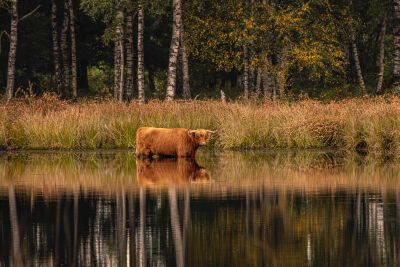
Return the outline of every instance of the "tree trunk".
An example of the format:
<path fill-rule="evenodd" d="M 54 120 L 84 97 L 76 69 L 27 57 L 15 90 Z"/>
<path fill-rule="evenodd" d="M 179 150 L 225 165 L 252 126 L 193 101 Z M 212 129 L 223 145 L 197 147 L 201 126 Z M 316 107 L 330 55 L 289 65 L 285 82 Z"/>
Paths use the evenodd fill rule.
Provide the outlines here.
<path fill-rule="evenodd" d="M 133 45 L 134 41 L 133 34 L 133 24 L 134 14 L 130 11 L 127 16 L 127 26 L 126 24 L 127 31 L 127 35 L 126 56 L 126 63 L 127 67 L 126 78 L 126 93 L 125 97 L 128 102 L 132 100 L 133 96 L 134 86 L 134 52 Z"/>
<path fill-rule="evenodd" d="M 61 199 L 59 193 L 57 193 L 56 200 L 57 203 L 56 208 L 56 212 L 55 217 L 56 215 L 55 228 L 55 249 L 54 253 L 55 263 L 56 265 L 60 265 L 60 248 L 59 250 L 60 244 L 60 236 L 61 208 Z"/>
<path fill-rule="evenodd" d="M 258 68 L 257 72 L 256 83 L 256 95 L 258 98 L 261 94 L 261 80 L 262 82 L 261 75 L 262 71 L 261 68 Z"/>
<path fill-rule="evenodd" d="M 184 252 L 182 236 L 178 211 L 177 198 L 176 189 L 171 187 L 168 191 L 169 199 L 170 212 L 171 222 L 171 226 L 173 235 L 173 239 L 175 248 L 176 260 L 176 266 L 179 267 L 183 267 L 184 265 L 184 256 L 183 252 Z"/>
<path fill-rule="evenodd" d="M 168 75 L 167 83 L 166 100 L 169 101 L 173 100 L 175 96 L 176 84 L 177 64 L 179 49 L 180 34 L 181 26 L 181 0 L 173 0 L 173 26 L 171 42 L 169 54 L 169 58 Z"/>
<path fill-rule="evenodd" d="M 385 14 L 382 23 L 380 37 L 380 54 L 379 67 L 379 71 L 378 78 L 379 76 L 377 87 L 376 94 L 380 94 L 382 89 L 383 78 L 384 74 L 384 57 L 385 43 L 386 23 L 386 16 Z"/>
<path fill-rule="evenodd" d="M 52 8 L 51 15 L 52 31 L 53 51 L 54 61 L 53 59 L 54 64 L 56 80 L 57 84 L 57 90 L 60 95 L 63 93 L 63 89 L 62 72 L 60 64 L 60 57 L 59 52 L 60 54 L 59 48 L 60 44 L 59 43 L 57 25 L 57 9 L 56 0 L 52 0 Z"/>
<path fill-rule="evenodd" d="M 148 68 L 148 72 L 149 84 L 149 88 L 152 94 L 153 93 L 155 92 L 155 88 L 154 73 L 153 67 L 150 65 Z"/>
<path fill-rule="evenodd" d="M 63 84 L 64 82 L 63 90 L 64 88 L 63 96 L 67 98 L 70 98 L 71 89 L 70 70 L 68 47 L 68 40 L 67 36 L 69 24 L 69 14 L 68 16 L 69 7 L 68 0 L 65 0 L 64 2 L 63 23 L 61 35 L 61 48 L 63 63 Z"/>
<path fill-rule="evenodd" d="M 68 0 L 70 21 L 70 29 L 71 49 L 71 96 L 74 100 L 77 96 L 77 68 L 76 49 L 76 42 L 74 21 L 75 21 L 73 6 L 72 0 Z"/>
<path fill-rule="evenodd" d="M 121 192 L 117 192 L 116 197 L 116 213 L 117 229 L 118 251 L 118 256 L 119 266 L 126 266 L 127 258 L 127 254 L 126 231 L 126 199 L 124 190 L 121 190 Z"/>
<path fill-rule="evenodd" d="M 142 1 L 139 1 L 138 12 L 138 49 L 137 47 L 138 53 L 138 96 L 139 104 L 141 105 L 145 103 L 144 81 L 144 44 L 143 40 L 144 30 L 144 14 L 143 10 Z"/>
<path fill-rule="evenodd" d="M 78 88 L 84 89 L 88 89 L 89 88 L 88 81 L 87 64 L 88 66 L 87 60 L 83 58 L 80 58 L 78 61 L 77 67 L 78 75 L 77 80 L 78 84 Z"/>
<path fill-rule="evenodd" d="M 140 204 L 140 218 L 139 225 L 140 229 L 139 240 L 139 266 L 141 267 L 145 267 L 146 265 L 146 256 L 145 237 L 146 217 L 146 193 L 145 189 L 141 187 L 139 195 L 140 194 L 139 198 Z"/>
<path fill-rule="evenodd" d="M 10 40 L 10 45 L 8 57 L 7 81 L 6 96 L 7 100 L 10 100 L 13 96 L 14 92 L 15 76 L 15 66 L 17 50 L 18 32 L 18 24 L 19 20 L 18 13 L 18 0 L 12 0 L 11 5 L 11 15 Z"/>
<path fill-rule="evenodd" d="M 394 0 L 394 10 L 393 31 L 394 50 L 393 59 L 393 81 L 394 91 L 398 93 L 400 92 L 400 0 Z"/>
<path fill-rule="evenodd" d="M 78 190 L 74 190 L 73 192 L 74 206 L 74 221 L 73 246 L 73 253 L 72 264 L 73 266 L 77 266 L 78 255 L 79 251 L 78 246 L 79 248 L 78 239 L 78 229 L 79 203 L 79 192 Z"/>
<path fill-rule="evenodd" d="M 10 186 L 9 189 L 9 201 L 10 217 L 10 221 L 12 237 L 12 253 L 14 266 L 23 266 L 23 262 L 21 254 L 20 237 L 18 221 L 17 206 L 14 186 Z"/>
<path fill-rule="evenodd" d="M 120 54 L 120 47 L 118 39 L 118 38 L 117 34 L 115 37 L 114 44 L 114 99 L 118 101 L 119 94 L 120 88 L 120 73 L 121 67 L 120 69 L 121 64 L 120 59 L 121 59 Z"/>
<path fill-rule="evenodd" d="M 118 101 L 122 101 L 123 92 L 124 88 L 124 56 L 123 33 L 123 25 L 124 15 L 122 9 L 119 8 L 117 12 L 116 19 L 117 21 L 115 37 L 114 63 L 114 98 Z"/>
<path fill-rule="evenodd" d="M 124 100 L 123 97 L 125 89 L 124 83 L 125 79 L 125 50 L 123 36 L 123 32 L 119 43 L 120 49 L 120 63 L 121 61 L 120 68 L 120 82 L 119 89 L 120 87 L 119 96 L 119 101 L 123 101 Z M 123 12 L 122 15 L 123 17 Z"/>
<path fill-rule="evenodd" d="M 244 68 L 243 77 L 244 95 L 245 99 L 248 99 L 249 95 L 249 77 L 248 60 L 248 48 L 246 45 L 244 48 Z"/>
<path fill-rule="evenodd" d="M 358 51 L 356 43 L 355 35 L 354 30 L 352 30 L 351 35 L 352 47 L 355 64 L 357 75 L 359 82 L 360 87 L 361 86 L 363 96 L 366 92 L 366 90 L 364 81 L 360 64 L 359 59 Z"/>
<path fill-rule="evenodd" d="M 181 48 L 182 62 L 183 82 L 183 98 L 186 99 L 191 99 L 190 85 L 189 81 L 189 67 L 188 60 L 185 43 L 184 36 L 184 31 L 183 26 L 182 24 L 181 33 Z"/>
<path fill-rule="evenodd" d="M 136 265 L 136 249 L 135 228 L 135 203 L 134 199 L 133 192 L 130 192 L 129 197 L 129 251 L 130 267 L 135 267 Z"/>

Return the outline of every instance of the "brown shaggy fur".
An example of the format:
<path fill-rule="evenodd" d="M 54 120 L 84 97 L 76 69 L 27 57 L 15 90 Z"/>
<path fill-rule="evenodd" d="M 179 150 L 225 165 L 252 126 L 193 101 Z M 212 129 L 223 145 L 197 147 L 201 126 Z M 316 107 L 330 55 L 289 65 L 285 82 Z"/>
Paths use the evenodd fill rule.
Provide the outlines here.
<path fill-rule="evenodd" d="M 138 183 L 143 186 L 160 185 L 185 184 L 193 182 L 200 183 L 207 182 L 210 180 L 210 176 L 208 172 L 205 168 L 199 166 L 197 162 L 194 158 L 162 158 L 164 159 L 151 160 L 149 159 L 137 160 L 137 173 Z"/>
<path fill-rule="evenodd" d="M 136 139 L 136 156 L 150 157 L 153 155 L 175 157 L 195 157 L 196 154 L 199 147 L 206 145 L 211 136 L 211 132 L 206 130 L 200 129 L 193 131 L 183 128 L 168 129 L 162 128 L 142 127 L 137 130 Z"/>

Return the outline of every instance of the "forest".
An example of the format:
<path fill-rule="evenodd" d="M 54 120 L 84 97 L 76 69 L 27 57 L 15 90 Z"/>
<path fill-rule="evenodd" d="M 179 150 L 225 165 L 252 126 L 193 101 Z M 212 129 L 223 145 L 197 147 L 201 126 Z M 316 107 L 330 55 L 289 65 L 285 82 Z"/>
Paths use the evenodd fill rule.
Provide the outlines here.
<path fill-rule="evenodd" d="M 397 94 L 400 86 L 400 0 L 376 0 L 280 0 L 172 0 L 135 1 L 131 0 L 0 0 L 0 95 L 7 100 L 15 97 L 38 96 L 51 92 L 64 99 L 75 99 L 79 98 L 110 99 L 129 102 L 134 99 L 141 103 L 154 99 L 164 100 L 197 98 L 202 99 L 232 99 L 252 97 L 271 100 L 302 99 L 334 100 L 365 95 Z"/>

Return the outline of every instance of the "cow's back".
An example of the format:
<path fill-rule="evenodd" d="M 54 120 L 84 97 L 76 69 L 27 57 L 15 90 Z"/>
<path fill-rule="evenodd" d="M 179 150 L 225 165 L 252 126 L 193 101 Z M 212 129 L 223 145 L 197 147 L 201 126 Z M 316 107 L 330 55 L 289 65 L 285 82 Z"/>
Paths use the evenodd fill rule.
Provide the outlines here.
<path fill-rule="evenodd" d="M 137 132 L 137 141 L 136 139 L 137 147 L 137 154 L 152 154 L 170 156 L 176 156 L 178 147 L 180 142 L 184 142 L 187 134 L 188 129 L 181 128 L 171 129 L 148 127 L 140 127 Z"/>
<path fill-rule="evenodd" d="M 147 185 L 155 185 L 178 184 L 186 184 L 193 180 L 196 180 L 194 176 L 200 168 L 197 164 L 194 159 L 180 158 L 165 158 L 163 159 L 153 160 L 147 159 L 141 160 L 137 160 L 137 176 L 139 184 L 144 186 Z"/>

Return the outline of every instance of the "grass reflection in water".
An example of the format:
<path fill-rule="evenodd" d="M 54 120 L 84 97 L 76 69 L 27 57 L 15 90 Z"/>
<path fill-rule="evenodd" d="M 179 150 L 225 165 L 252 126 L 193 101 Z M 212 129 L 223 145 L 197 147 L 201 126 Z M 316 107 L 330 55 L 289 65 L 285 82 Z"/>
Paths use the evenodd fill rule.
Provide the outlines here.
<path fill-rule="evenodd" d="M 8 153 L 0 156 L 0 265 L 20 264 L 29 265 L 36 263 L 52 265 L 120 265 L 215 266 L 234 266 L 349 265 L 354 266 L 393 265 L 400 255 L 400 219 L 399 160 L 394 155 L 372 154 L 366 155 L 316 151 L 270 152 L 201 152 L 198 160 L 176 159 L 136 161 L 134 153 L 125 151 L 71 153 Z"/>

